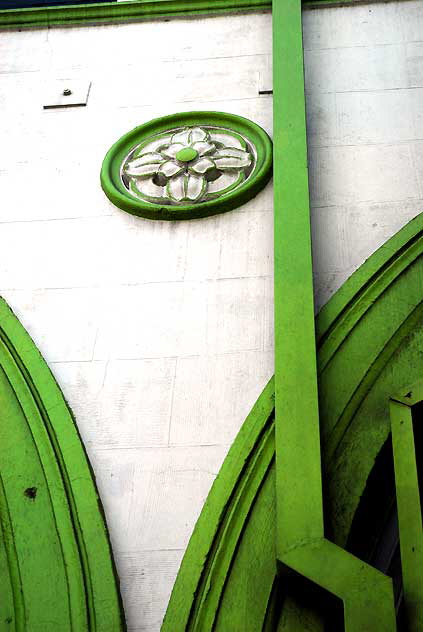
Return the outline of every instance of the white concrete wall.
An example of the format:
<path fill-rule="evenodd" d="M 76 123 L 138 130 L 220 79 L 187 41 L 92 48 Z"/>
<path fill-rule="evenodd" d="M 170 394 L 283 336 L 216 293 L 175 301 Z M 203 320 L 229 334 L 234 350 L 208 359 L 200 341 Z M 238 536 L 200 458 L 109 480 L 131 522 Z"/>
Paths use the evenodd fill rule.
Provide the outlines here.
<path fill-rule="evenodd" d="M 130 631 L 157 632 L 183 552 L 212 482 L 239 427 L 273 371 L 272 343 L 272 185 L 242 208 L 213 218 L 181 223 L 152 222 L 127 215 L 108 202 L 98 183 L 100 164 L 109 146 L 126 131 L 156 116 L 187 110 L 222 110 L 246 116 L 271 131 L 271 96 L 258 96 L 258 88 L 268 82 L 271 50 L 271 15 L 261 14 L 157 23 L 0 33 L 0 290 L 33 337 L 54 372 L 74 412 L 93 465 L 104 504 L 121 581 Z M 423 1 L 305 12 L 304 25 L 311 189 L 317 305 L 321 305 L 376 247 L 420 210 L 423 191 L 421 182 L 423 65 Z M 87 108 L 42 111 L 48 79 L 87 78 L 92 84 Z"/>
<path fill-rule="evenodd" d="M 410 219 L 423 211 L 423 2 L 418 0 L 304 12 L 303 17 L 309 142 L 310 186 L 313 225 L 316 307 L 323 305 L 333 293 L 373 251 Z"/>

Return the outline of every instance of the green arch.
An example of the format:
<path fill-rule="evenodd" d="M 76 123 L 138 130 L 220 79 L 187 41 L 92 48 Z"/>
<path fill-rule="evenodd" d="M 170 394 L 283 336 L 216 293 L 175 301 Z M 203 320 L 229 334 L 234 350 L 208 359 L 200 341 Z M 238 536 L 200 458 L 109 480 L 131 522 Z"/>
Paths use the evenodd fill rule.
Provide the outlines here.
<path fill-rule="evenodd" d="M 326 527 L 334 544 L 345 547 L 355 512 L 376 458 L 390 431 L 389 398 L 403 387 L 421 379 L 423 355 L 423 217 L 419 216 L 408 224 L 375 253 L 344 285 L 321 311 L 316 319 L 323 471 Z M 293 599 L 285 599 L 281 612 L 276 608 L 275 589 L 276 566 L 275 557 L 274 384 L 271 379 L 242 427 L 212 488 L 192 536 L 172 593 L 162 630 L 168 632 L 177 630 L 253 632 L 260 630 L 283 630 L 290 632 L 321 629 L 321 624 L 314 614 Z"/>
<path fill-rule="evenodd" d="M 71 413 L 56 382 L 34 343 L 4 300 L 0 299 L 0 584 L 3 588 L 0 603 L 0 630 L 19 632 L 67 632 L 104 631 L 117 632 L 124 629 L 123 614 L 108 536 L 99 498 L 92 473 Z"/>

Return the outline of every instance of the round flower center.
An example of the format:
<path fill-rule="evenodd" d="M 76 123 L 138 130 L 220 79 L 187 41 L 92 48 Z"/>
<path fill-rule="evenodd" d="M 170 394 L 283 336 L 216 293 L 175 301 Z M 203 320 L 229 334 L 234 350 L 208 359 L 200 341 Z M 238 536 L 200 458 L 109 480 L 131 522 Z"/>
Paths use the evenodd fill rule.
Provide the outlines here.
<path fill-rule="evenodd" d="M 190 162 L 196 158 L 197 158 L 198 154 L 198 152 L 194 149 L 190 147 L 186 147 L 178 151 L 176 155 L 176 159 L 181 162 L 185 163 Z"/>

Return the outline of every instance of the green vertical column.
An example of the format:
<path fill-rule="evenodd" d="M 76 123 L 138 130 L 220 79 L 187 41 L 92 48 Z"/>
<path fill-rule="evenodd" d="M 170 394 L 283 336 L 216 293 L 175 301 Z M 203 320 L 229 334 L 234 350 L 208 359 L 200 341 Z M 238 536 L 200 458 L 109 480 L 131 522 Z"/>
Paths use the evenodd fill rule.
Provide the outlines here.
<path fill-rule="evenodd" d="M 274 161 L 275 303 L 275 366 L 277 497 L 278 524 L 277 547 L 278 554 L 293 547 L 298 540 L 323 538 L 323 519 L 315 333 L 307 157 L 302 35 L 301 0 L 275 0 L 273 4 L 274 126 Z"/>
<path fill-rule="evenodd" d="M 307 155 L 301 9 L 301 0 L 273 0 L 274 180 L 275 280 L 275 400 L 276 440 L 276 500 L 277 504 L 276 553 L 282 568 L 287 568 L 304 577 L 341 599 L 344 605 L 345 632 L 394 632 L 396 628 L 392 583 L 390 579 L 324 538 L 320 437 L 316 356 Z"/>
<path fill-rule="evenodd" d="M 423 628 L 423 543 L 421 503 L 417 467 L 412 412 L 411 406 L 404 403 L 404 397 L 402 402 L 391 400 L 390 404 L 393 447 L 400 541 L 401 561 L 404 591 L 404 600 L 410 632 L 420 632 Z M 423 383 L 411 390 L 413 395 L 416 391 L 421 398 L 423 392 Z"/>

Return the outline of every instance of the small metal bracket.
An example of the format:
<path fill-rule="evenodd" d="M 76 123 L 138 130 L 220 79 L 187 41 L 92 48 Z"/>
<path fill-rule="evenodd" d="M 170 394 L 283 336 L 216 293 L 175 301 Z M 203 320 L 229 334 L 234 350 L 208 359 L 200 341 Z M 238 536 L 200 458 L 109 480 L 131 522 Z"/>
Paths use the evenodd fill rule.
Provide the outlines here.
<path fill-rule="evenodd" d="M 258 94 L 261 95 L 273 95 L 273 87 L 272 72 L 270 67 L 259 73 L 259 77 Z"/>
<path fill-rule="evenodd" d="M 70 78 L 68 79 L 58 79 L 51 81 L 46 85 L 43 109 L 74 107 L 86 106 L 88 98 L 91 82 L 83 79 Z"/>

